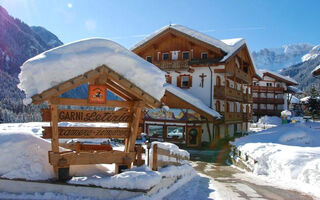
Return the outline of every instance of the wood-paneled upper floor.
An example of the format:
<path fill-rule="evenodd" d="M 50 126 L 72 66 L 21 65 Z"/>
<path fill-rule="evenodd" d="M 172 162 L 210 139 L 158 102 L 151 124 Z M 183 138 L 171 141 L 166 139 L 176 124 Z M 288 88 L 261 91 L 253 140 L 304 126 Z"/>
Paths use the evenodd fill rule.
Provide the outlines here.
<path fill-rule="evenodd" d="M 167 71 L 182 70 L 186 70 L 190 68 L 214 66 L 225 66 L 220 73 L 225 73 L 233 79 L 234 78 L 247 82 L 251 82 L 253 76 L 257 76 L 259 78 L 252 62 L 250 54 L 244 40 L 239 40 L 239 41 L 236 47 L 228 44 L 216 39 L 185 27 L 176 29 L 177 28 L 168 26 L 161 31 L 156 32 L 149 37 L 148 37 L 133 48 L 132 51 L 141 57 L 154 64 L 163 70 Z"/>

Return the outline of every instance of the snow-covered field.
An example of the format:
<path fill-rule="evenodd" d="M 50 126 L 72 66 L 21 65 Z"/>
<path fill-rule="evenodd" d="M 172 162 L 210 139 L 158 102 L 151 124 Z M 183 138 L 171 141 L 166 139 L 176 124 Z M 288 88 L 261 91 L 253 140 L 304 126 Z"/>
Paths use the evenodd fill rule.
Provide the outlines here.
<path fill-rule="evenodd" d="M 51 141 L 40 138 L 43 125 L 50 125 L 47 123 L 36 122 L 32 123 L 0 124 L 0 178 L 32 180 L 45 180 L 54 179 L 53 167 L 48 163 L 48 151 L 51 150 Z M 108 165 L 104 164 L 96 165 L 70 166 L 70 174 L 73 178 L 67 182 L 70 184 L 85 185 L 93 185 L 104 188 L 130 189 L 141 190 L 148 190 L 159 184 L 164 177 L 168 178 L 175 177 L 181 177 L 179 184 L 183 185 L 194 177 L 196 173 L 190 164 L 186 163 L 180 166 L 170 166 L 161 168 L 157 171 L 152 171 L 148 166 L 135 167 L 120 174 L 114 175 L 114 165 Z M 168 148 L 176 154 L 180 154 L 189 158 L 189 153 L 180 149 L 175 145 L 168 143 L 163 145 L 159 143 L 160 146 Z M 154 196 L 166 196 L 171 190 L 167 189 L 160 194 Z M 44 194 L 34 194 L 35 198 L 47 197 Z M 20 197 L 10 194 L 6 194 L 0 193 L 5 197 Z M 123 146 L 119 145 L 113 149 L 123 150 Z M 59 196 L 59 194 L 45 194 L 53 197 Z M 78 124 L 70 124 L 63 124 L 66 126 L 75 126 Z M 94 143 L 102 142 L 104 140 L 93 140 Z M 104 124 L 94 124 L 97 126 L 107 126 Z"/>
<path fill-rule="evenodd" d="M 236 146 L 241 152 L 241 156 L 244 160 L 246 154 L 258 162 L 256 164 L 248 163 L 247 164 L 253 166 L 253 173 L 257 175 L 264 176 L 268 181 L 272 181 L 275 185 L 279 184 L 282 185 L 318 196 L 320 196 L 320 122 L 304 122 L 300 119 L 295 123 L 280 125 L 278 120 L 274 119 L 262 119 L 257 126 L 265 125 L 271 127 L 271 128 L 250 134 L 250 135 L 237 139 L 231 144 Z M 269 125 L 272 120 L 274 122 L 273 127 Z M 255 127 L 254 131 L 257 131 Z"/>

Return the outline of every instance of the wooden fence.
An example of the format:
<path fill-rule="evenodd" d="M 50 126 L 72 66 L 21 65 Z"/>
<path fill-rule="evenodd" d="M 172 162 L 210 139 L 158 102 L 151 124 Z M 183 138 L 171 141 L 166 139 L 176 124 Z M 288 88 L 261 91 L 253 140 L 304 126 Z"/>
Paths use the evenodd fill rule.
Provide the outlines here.
<path fill-rule="evenodd" d="M 182 156 L 178 154 L 173 153 L 166 149 L 163 149 L 156 144 L 154 144 L 152 150 L 153 148 L 152 155 L 152 162 L 149 163 L 152 165 L 152 170 L 157 171 L 159 167 L 165 167 L 163 166 L 173 165 L 177 166 L 181 165 L 181 161 L 185 160 L 189 160 L 189 158 L 185 156 Z M 168 161 L 159 160 L 159 156 L 164 156 L 168 157 Z M 175 161 L 173 161 L 169 158 L 175 158 Z M 151 169 L 151 166 L 150 167 Z"/>

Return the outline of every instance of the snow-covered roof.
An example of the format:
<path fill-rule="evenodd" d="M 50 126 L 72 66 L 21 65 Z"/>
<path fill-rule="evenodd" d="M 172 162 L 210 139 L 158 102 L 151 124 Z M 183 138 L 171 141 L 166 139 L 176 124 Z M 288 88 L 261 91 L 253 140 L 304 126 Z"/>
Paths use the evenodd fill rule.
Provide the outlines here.
<path fill-rule="evenodd" d="M 287 91 L 293 93 L 297 94 L 301 94 L 304 92 L 302 91 L 298 88 L 293 86 L 288 86 L 287 90 L 289 90 Z"/>
<path fill-rule="evenodd" d="M 171 24 L 161 28 L 148 36 L 139 42 L 131 48 L 129 49 L 131 50 L 135 49 L 143 45 L 158 35 L 169 29 L 173 29 L 188 35 L 203 42 L 210 44 L 216 47 L 221 49 L 226 52 L 227 52 L 231 49 L 230 48 L 228 45 L 221 41 L 212 37 L 194 30 L 184 26 L 176 24 Z"/>
<path fill-rule="evenodd" d="M 277 77 L 279 77 L 279 78 L 292 83 L 296 85 L 298 85 L 298 84 L 295 80 L 288 76 L 284 76 L 272 71 L 263 69 L 264 70 L 260 70 L 261 73 L 266 74 L 264 73 L 269 73 Z"/>
<path fill-rule="evenodd" d="M 184 90 L 172 85 L 173 84 L 165 84 L 165 89 L 171 93 L 175 95 L 185 101 L 189 103 L 197 108 L 210 115 L 217 118 L 220 118 L 221 116 L 218 112 L 204 104 L 203 101 L 189 93 L 188 91 Z"/>
<path fill-rule="evenodd" d="M 228 53 L 219 61 L 223 62 L 225 61 L 233 55 L 239 48 L 243 46 L 246 42 L 243 38 L 239 38 L 220 40 L 189 28 L 181 25 L 176 24 L 173 24 L 165 26 L 151 34 L 142 40 L 132 47 L 131 46 L 130 50 L 133 50 L 143 45 L 157 36 L 166 31 L 170 29 L 173 29 L 189 36 L 198 40 L 219 48 L 226 53 Z M 253 59 L 251 59 L 255 72 L 258 77 L 262 78 L 262 77 L 255 65 L 253 61 Z M 248 50 L 249 54 L 250 54 L 249 48 Z"/>
<path fill-rule="evenodd" d="M 320 65 L 319 65 L 316 67 L 315 68 L 311 73 L 315 76 L 316 76 L 320 75 Z"/>
<path fill-rule="evenodd" d="M 22 65 L 20 74 L 19 75 L 20 82 L 18 87 L 26 93 L 26 99 L 25 103 L 31 103 L 31 97 L 53 87 L 58 85 L 63 82 L 83 74 L 100 66 L 105 65 L 116 72 L 148 94 L 160 101 L 165 91 L 163 85 L 165 82 L 165 73 L 152 64 L 143 59 L 137 55 L 118 44 L 109 40 L 101 38 L 92 38 L 78 41 L 71 43 L 49 50 L 34 57 L 28 60 Z"/>
<path fill-rule="evenodd" d="M 300 103 L 300 99 L 299 99 L 291 94 L 289 95 L 290 103 L 293 104 L 299 104 Z"/>

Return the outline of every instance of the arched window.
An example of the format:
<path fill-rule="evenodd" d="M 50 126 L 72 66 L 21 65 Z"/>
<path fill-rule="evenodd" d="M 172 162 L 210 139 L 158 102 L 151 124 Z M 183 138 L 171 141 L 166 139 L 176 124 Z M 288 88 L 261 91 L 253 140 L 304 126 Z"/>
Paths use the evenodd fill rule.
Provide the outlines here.
<path fill-rule="evenodd" d="M 216 86 L 220 86 L 221 84 L 221 78 L 218 76 L 217 75 L 216 82 Z"/>
<path fill-rule="evenodd" d="M 226 80 L 226 86 L 229 87 L 230 87 L 230 81 L 228 80 Z"/>
<path fill-rule="evenodd" d="M 226 111 L 229 112 L 230 112 L 230 105 L 228 101 L 227 103 L 226 106 L 227 104 Z"/>
<path fill-rule="evenodd" d="M 216 101 L 216 111 L 219 112 L 220 112 L 220 101 Z"/>

